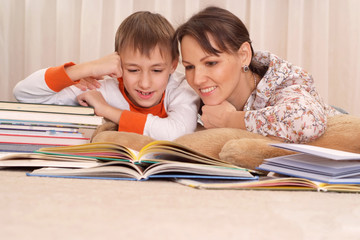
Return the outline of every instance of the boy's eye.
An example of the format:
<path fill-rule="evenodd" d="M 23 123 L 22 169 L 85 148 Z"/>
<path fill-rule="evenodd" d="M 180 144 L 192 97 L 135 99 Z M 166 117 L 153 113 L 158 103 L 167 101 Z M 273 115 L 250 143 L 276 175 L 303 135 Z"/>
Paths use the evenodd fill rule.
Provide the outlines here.
<path fill-rule="evenodd" d="M 137 69 L 128 69 L 127 71 L 131 73 L 134 73 L 140 71 Z"/>
<path fill-rule="evenodd" d="M 217 64 L 219 62 L 214 61 L 213 61 L 206 62 L 206 65 L 209 66 L 213 66 Z"/>
<path fill-rule="evenodd" d="M 163 69 L 154 69 L 153 71 L 156 73 L 160 73 L 163 72 Z"/>
<path fill-rule="evenodd" d="M 192 65 L 187 65 L 186 67 L 185 65 L 185 70 L 190 70 L 194 69 L 194 66 Z"/>

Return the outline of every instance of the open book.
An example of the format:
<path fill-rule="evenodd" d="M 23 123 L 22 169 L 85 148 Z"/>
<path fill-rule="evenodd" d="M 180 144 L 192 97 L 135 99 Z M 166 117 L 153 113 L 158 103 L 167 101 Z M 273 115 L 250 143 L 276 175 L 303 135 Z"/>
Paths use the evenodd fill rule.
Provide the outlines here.
<path fill-rule="evenodd" d="M 102 163 L 97 160 L 89 158 L 84 158 L 76 156 L 70 156 L 52 155 L 33 153 L 18 153 L 4 152 L 0 152 L 0 168 L 16 167 L 29 168 L 52 167 L 77 168 L 84 168 L 96 166 Z"/>
<path fill-rule="evenodd" d="M 330 184 L 313 181 L 306 179 L 302 178 L 286 177 L 260 177 L 259 181 L 246 181 L 212 180 L 176 179 L 176 182 L 180 183 L 180 184 L 199 189 L 227 190 L 283 190 L 298 191 L 296 190 L 304 191 L 311 190 L 309 191 L 336 192 L 360 192 L 360 185 L 354 184 Z"/>
<path fill-rule="evenodd" d="M 289 176 L 304 178 L 316 181 L 333 184 L 360 184 L 360 154 L 342 151 L 302 144 L 290 144 L 282 143 L 280 144 L 270 144 L 273 146 L 299 152 L 301 153 L 297 154 L 289 155 L 266 159 L 258 168 L 258 169 L 277 173 Z"/>
<path fill-rule="evenodd" d="M 145 146 L 140 152 L 138 152 L 126 147 L 112 143 L 104 143 L 104 142 L 62 147 L 44 148 L 39 149 L 36 153 L 58 156 L 80 157 L 84 158 L 95 159 L 103 162 L 100 165 L 89 168 L 73 169 L 49 168 L 38 169 L 27 175 L 33 176 L 54 176 L 85 178 L 135 179 L 138 180 L 152 178 L 208 178 L 231 179 L 258 179 L 251 173 L 254 172 L 202 154 L 174 142 L 166 141 L 155 141 Z"/>

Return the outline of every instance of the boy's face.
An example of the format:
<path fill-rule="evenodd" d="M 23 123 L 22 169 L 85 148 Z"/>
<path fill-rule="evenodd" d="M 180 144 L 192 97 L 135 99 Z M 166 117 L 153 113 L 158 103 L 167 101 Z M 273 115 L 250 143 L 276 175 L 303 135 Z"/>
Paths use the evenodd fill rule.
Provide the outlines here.
<path fill-rule="evenodd" d="M 176 69 L 178 61 L 172 61 L 171 54 L 167 51 L 163 51 L 163 55 L 161 55 L 159 47 L 157 45 L 150 53 L 149 57 L 140 54 L 138 50 L 135 51 L 131 48 L 125 48 L 120 54 L 123 73 L 123 81 L 127 95 L 134 104 L 140 107 L 148 108 L 157 105 L 160 101 L 168 83 L 169 76 Z"/>

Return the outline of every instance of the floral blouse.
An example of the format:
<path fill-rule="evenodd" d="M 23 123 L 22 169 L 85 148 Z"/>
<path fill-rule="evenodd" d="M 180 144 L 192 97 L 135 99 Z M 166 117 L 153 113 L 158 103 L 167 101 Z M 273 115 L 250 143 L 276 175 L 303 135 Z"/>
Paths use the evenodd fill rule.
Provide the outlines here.
<path fill-rule="evenodd" d="M 283 138 L 286 142 L 303 143 L 313 141 L 324 133 L 327 125 L 327 117 L 341 113 L 324 103 L 315 88 L 312 76 L 301 68 L 281 59 L 275 55 L 268 52 L 255 52 L 255 59 L 268 66 L 268 70 L 257 86 L 257 89 L 252 93 L 244 107 L 245 115 L 245 124 L 248 131 L 260 134 L 265 136 L 269 135 Z"/>

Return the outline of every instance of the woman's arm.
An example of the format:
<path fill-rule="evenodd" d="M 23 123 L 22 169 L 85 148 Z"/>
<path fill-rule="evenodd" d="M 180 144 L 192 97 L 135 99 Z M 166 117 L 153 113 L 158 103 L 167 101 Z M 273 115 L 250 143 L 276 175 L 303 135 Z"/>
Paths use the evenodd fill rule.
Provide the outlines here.
<path fill-rule="evenodd" d="M 224 127 L 237 128 L 243 129 L 266 136 L 271 136 L 276 139 L 300 143 L 314 140 L 323 134 L 326 128 L 327 117 L 322 104 L 307 92 L 304 87 L 298 85 L 289 87 L 277 92 L 273 99 L 273 105 L 261 109 L 249 111 L 236 111 L 235 107 L 226 101 L 216 106 L 203 106 L 202 111 L 203 111 L 202 120 L 206 128 Z"/>
<path fill-rule="evenodd" d="M 266 136 L 273 136 L 284 139 L 289 142 L 302 143 L 313 141 L 324 133 L 326 129 L 327 117 L 323 105 L 306 90 L 306 86 L 294 85 L 277 92 L 273 99 L 274 104 L 259 110 L 249 111 L 245 113 L 245 122 L 247 130 L 253 132 Z"/>

